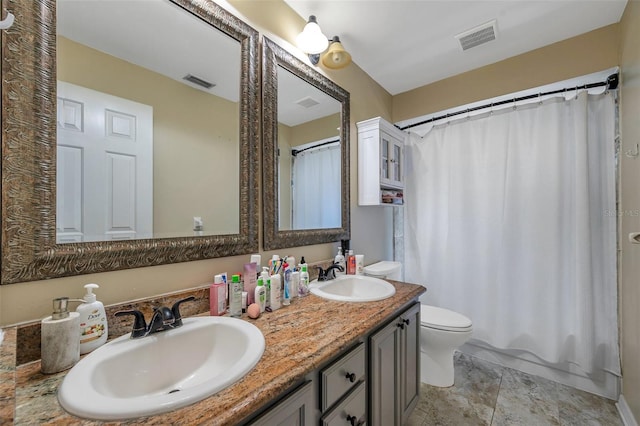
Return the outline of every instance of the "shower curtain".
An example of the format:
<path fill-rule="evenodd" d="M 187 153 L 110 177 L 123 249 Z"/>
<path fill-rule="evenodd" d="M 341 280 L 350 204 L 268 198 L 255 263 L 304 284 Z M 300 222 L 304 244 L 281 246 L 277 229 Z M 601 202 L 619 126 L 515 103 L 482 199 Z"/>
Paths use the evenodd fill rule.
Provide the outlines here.
<path fill-rule="evenodd" d="M 294 229 L 336 228 L 342 226 L 341 217 L 341 151 L 340 144 L 334 144 L 299 153 L 294 159 L 292 175 L 292 223 Z"/>
<path fill-rule="evenodd" d="M 406 148 L 407 171 L 405 197 L 405 276 L 409 282 L 423 283 L 428 289 L 421 302 L 454 310 L 472 318 L 473 338 L 497 348 L 525 350 L 551 364 L 573 364 L 590 377 L 606 371 L 620 375 L 617 321 L 615 162 L 615 104 L 612 94 L 590 95 L 584 92 L 571 99 L 555 98 L 435 127 L 423 139 L 412 134 Z"/>

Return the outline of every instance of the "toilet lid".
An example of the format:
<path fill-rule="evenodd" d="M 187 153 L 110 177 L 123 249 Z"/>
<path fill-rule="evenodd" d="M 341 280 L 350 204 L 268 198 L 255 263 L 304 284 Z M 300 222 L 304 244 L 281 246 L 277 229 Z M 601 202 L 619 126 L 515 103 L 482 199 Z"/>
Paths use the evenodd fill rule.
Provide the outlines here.
<path fill-rule="evenodd" d="M 470 319 L 460 313 L 437 307 L 422 304 L 421 307 L 421 324 L 424 326 L 436 329 L 448 331 L 466 331 L 471 329 L 472 323 Z"/>

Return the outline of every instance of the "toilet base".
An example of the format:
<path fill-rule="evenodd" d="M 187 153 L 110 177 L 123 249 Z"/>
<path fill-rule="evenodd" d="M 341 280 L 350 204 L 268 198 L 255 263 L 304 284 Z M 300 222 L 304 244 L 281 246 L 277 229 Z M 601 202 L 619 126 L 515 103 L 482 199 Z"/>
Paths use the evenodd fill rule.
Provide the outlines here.
<path fill-rule="evenodd" d="M 441 350 L 436 358 L 425 352 L 421 351 L 420 356 L 420 370 L 421 382 L 438 387 L 450 387 L 454 385 L 454 351 L 444 353 Z"/>

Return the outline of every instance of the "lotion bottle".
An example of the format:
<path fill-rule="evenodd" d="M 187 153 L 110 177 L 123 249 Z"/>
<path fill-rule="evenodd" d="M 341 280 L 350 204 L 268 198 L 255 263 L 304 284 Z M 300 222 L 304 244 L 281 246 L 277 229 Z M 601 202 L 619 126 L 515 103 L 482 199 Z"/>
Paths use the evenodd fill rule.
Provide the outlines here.
<path fill-rule="evenodd" d="M 52 315 L 45 318 L 41 321 L 41 371 L 45 374 L 51 374 L 66 370 L 79 361 L 80 355 L 80 340 L 78 332 L 80 325 L 80 314 L 77 312 L 68 312 L 68 297 L 61 297 L 53 300 L 53 311 Z"/>
<path fill-rule="evenodd" d="M 263 281 L 263 285 L 265 286 L 265 305 L 266 307 L 270 307 L 270 282 L 268 270 L 270 269 L 266 266 L 262 268 L 261 276 Z"/>
<path fill-rule="evenodd" d="M 266 306 L 266 289 L 264 285 L 262 275 L 258 279 L 257 284 L 255 290 L 255 303 L 259 304 L 260 313 L 264 313 Z"/>
<path fill-rule="evenodd" d="M 307 264 L 303 263 L 301 266 L 300 278 L 298 292 L 299 296 L 302 297 L 306 296 L 309 292 L 309 275 L 307 269 Z"/>
<path fill-rule="evenodd" d="M 343 270 L 341 271 L 337 269 L 334 270 L 336 276 L 345 275 L 346 273 L 346 263 L 344 255 L 342 253 L 342 249 L 340 246 L 338 249 L 338 254 L 335 256 L 334 263 L 339 265 L 342 266 Z"/>
<path fill-rule="evenodd" d="M 232 275 L 232 280 L 229 291 L 230 302 L 229 306 L 229 310 L 230 316 L 235 317 L 240 317 L 242 313 L 242 296 L 243 288 L 240 279 L 239 275 Z"/>
<path fill-rule="evenodd" d="M 275 274 L 270 276 L 270 282 L 271 286 L 270 295 L 270 307 L 273 312 L 281 307 L 281 277 L 279 274 Z"/>
<path fill-rule="evenodd" d="M 223 315 L 226 311 L 226 285 L 223 280 L 221 275 L 215 275 L 214 279 L 214 283 L 210 287 L 210 315 L 215 316 L 219 316 Z"/>
<path fill-rule="evenodd" d="M 87 291 L 83 298 L 85 302 L 79 305 L 76 310 L 80 315 L 79 333 L 80 335 L 80 354 L 87 354 L 107 342 L 108 334 L 108 325 L 104 306 L 101 302 L 96 300 L 96 296 L 92 291 L 100 287 L 96 284 L 90 283 L 83 286 Z"/>

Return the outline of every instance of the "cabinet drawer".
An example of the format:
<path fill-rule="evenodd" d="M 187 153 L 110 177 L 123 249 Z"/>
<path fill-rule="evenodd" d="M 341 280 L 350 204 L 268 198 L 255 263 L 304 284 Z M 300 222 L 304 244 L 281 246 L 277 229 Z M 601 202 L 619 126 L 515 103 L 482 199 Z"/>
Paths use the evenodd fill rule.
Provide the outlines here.
<path fill-rule="evenodd" d="M 366 365 L 365 354 L 365 345 L 363 342 L 326 368 L 321 371 L 321 411 L 328 409 L 360 381 L 365 378 Z"/>
<path fill-rule="evenodd" d="M 337 406 L 323 417 L 321 421 L 322 426 L 342 426 L 350 424 L 362 426 L 366 424 L 366 382 L 361 381 L 351 393 Z"/>

